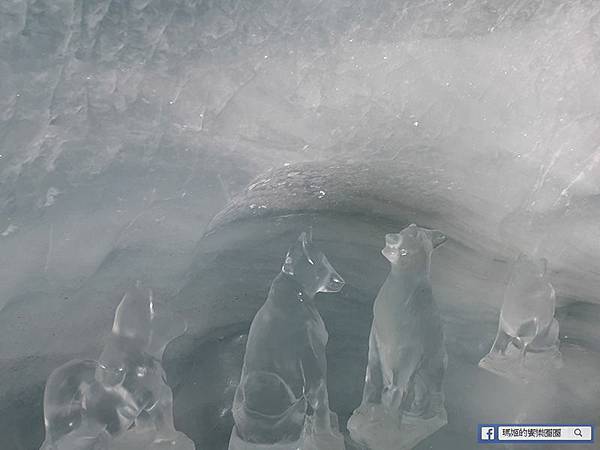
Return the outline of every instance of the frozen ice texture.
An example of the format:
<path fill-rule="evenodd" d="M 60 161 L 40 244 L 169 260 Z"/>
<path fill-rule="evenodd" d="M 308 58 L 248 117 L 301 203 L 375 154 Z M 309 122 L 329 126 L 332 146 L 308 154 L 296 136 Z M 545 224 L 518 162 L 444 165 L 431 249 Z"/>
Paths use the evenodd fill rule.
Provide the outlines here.
<path fill-rule="evenodd" d="M 324 2 L 218 1 L 5 0 L 0 2 L 0 383 L 0 427 L 11 440 L 0 449 L 35 448 L 41 422 L 25 411 L 41 404 L 37 388 L 58 364 L 82 355 L 98 356 L 97 346 L 115 309 L 109 302 L 123 294 L 122 286 L 142 275 L 171 296 L 194 267 L 190 264 L 210 218 L 252 182 L 272 179 L 256 187 L 238 211 L 271 217 L 310 210 L 348 219 L 340 236 L 356 228 L 358 237 L 347 253 L 363 263 L 367 235 L 350 218 L 365 217 L 384 226 L 409 220 L 445 231 L 463 249 L 446 260 L 450 247 L 436 257 L 432 274 L 441 299 L 464 310 L 464 328 L 482 341 L 480 312 L 501 309 L 505 261 L 542 233 L 518 221 L 507 236 L 498 233 L 501 220 L 525 202 L 535 202 L 536 221 L 546 232 L 541 248 L 551 267 L 558 307 L 564 300 L 600 304 L 600 88 L 600 2 L 585 0 L 382 1 L 338 0 Z M 188 323 L 200 340 L 216 328 L 239 322 L 249 323 L 259 306 L 238 307 L 248 288 L 206 283 L 189 297 L 200 307 L 186 309 Z M 568 314 L 575 342 L 600 342 L 594 314 Z M 238 256 L 241 265 L 274 260 L 284 255 L 255 247 Z M 344 373 L 357 364 L 352 352 L 341 349 L 336 371 Z M 329 331 L 349 328 L 346 314 L 327 322 Z M 363 279 L 377 281 L 378 265 L 366 264 Z M 465 434 L 471 443 L 472 431 L 467 424 L 448 437 Z M 573 382 L 589 392 L 589 383 L 578 374 Z M 469 355 L 477 362 L 490 346 Z M 344 305 L 355 304 L 350 288 Z M 562 405 L 563 421 L 573 408 Z M 216 273 L 197 272 L 203 281 Z M 361 281 L 358 290 L 374 295 Z M 353 409 L 338 407 L 340 417 Z M 352 273 L 341 272 L 350 284 Z M 339 399 L 349 398 L 340 387 Z"/>
<path fill-rule="evenodd" d="M 328 334 L 314 301 L 315 295 L 320 292 L 331 293 L 340 292 L 345 282 L 328 261 L 326 257 L 313 243 L 310 234 L 302 233 L 297 241 L 288 251 L 281 271 L 272 283 L 267 299 L 254 318 L 250 328 L 240 383 L 236 391 L 232 410 L 235 423 L 228 450 L 256 450 L 260 449 L 279 450 L 333 450 L 344 449 L 343 436 L 339 433 L 337 416 L 328 406 L 326 349 Z"/>
<path fill-rule="evenodd" d="M 348 423 L 348 428 L 352 439 L 372 450 L 396 450 L 409 449 L 447 423 L 442 384 L 447 363 L 441 319 L 432 292 L 430 280 L 430 263 L 432 250 L 446 241 L 446 236 L 437 230 L 428 230 L 412 224 L 397 234 L 386 234 L 386 247 L 381 252 L 391 262 L 391 270 L 374 303 L 374 317 L 370 335 L 368 361 L 362 403 L 354 412 Z"/>
<path fill-rule="evenodd" d="M 173 422 L 173 399 L 171 389 L 166 383 L 166 375 L 161 365 L 162 355 L 167 344 L 186 330 L 185 322 L 178 318 L 165 307 L 154 301 L 152 291 L 142 288 L 138 282 L 123 298 L 116 310 L 113 327 L 98 360 L 73 360 L 56 369 L 48 378 L 44 398 L 44 416 L 46 428 L 46 437 L 41 450 L 195 450 L 193 442 L 182 433 L 175 430 Z"/>
<path fill-rule="evenodd" d="M 538 377 L 547 373 L 549 369 L 558 368 L 563 364 L 559 349 L 559 322 L 554 318 L 555 310 L 555 291 L 547 276 L 547 261 L 542 258 L 531 257 L 522 253 L 515 262 L 504 296 L 504 300 L 500 314 L 498 333 L 490 351 L 479 363 L 480 367 L 502 376 L 529 382 L 532 377 Z"/>

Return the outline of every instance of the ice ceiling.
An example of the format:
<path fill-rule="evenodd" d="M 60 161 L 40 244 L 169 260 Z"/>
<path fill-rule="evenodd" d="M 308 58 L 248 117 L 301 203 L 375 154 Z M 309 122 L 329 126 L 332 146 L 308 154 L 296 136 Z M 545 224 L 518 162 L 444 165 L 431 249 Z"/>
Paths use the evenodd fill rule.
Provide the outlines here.
<path fill-rule="evenodd" d="M 464 304 L 498 306 L 502 298 L 483 283 L 470 298 L 460 273 L 497 285 L 505 278 L 505 261 L 521 250 L 547 257 L 561 302 L 600 303 L 600 5 L 593 1 L 512 0 L 380 1 L 361 0 L 301 1 L 1 0 L 0 5 L 0 398 L 3 405 L 18 397 L 22 408 L 41 410 L 42 383 L 51 369 L 70 358 L 98 349 L 119 298 L 132 280 L 143 279 L 187 313 L 197 336 L 251 316 L 268 281 L 245 287 L 276 272 L 285 241 L 262 248 L 260 220 L 309 213 L 322 217 L 322 240 L 340 238 L 328 226 L 345 231 L 346 243 L 338 246 L 342 266 L 359 276 L 356 258 L 365 235 L 376 250 L 384 231 L 410 220 L 446 231 L 453 243 L 439 255 L 451 270 L 440 276 Z M 376 280 L 361 279 L 369 296 L 386 274 L 382 262 Z M 252 306 L 240 306 L 240 294 L 260 292 Z M 260 276 L 251 273 L 252 267 L 261 267 Z"/>

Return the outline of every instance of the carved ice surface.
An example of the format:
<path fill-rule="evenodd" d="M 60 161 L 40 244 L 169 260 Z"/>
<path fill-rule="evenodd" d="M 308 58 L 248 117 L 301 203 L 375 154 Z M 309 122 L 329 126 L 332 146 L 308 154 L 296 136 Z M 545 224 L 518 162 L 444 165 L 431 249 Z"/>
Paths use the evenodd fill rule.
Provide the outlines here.
<path fill-rule="evenodd" d="M 433 295 L 429 276 L 431 255 L 434 248 L 444 243 L 447 237 L 437 230 L 428 230 L 412 224 L 397 234 L 386 234 L 386 245 L 382 252 L 391 264 L 391 271 L 374 302 L 374 317 L 370 336 L 368 362 L 362 403 L 354 412 L 348 423 L 348 428 L 352 439 L 372 450 L 396 450 L 409 449 L 447 423 L 442 384 L 447 363 L 441 319 Z"/>
<path fill-rule="evenodd" d="M 355 349 L 367 343 L 362 300 L 376 298 L 379 276 L 388 276 L 370 253 L 372 239 L 391 223 L 434 223 L 458 244 L 433 256 L 436 298 L 457 324 L 445 329 L 448 350 L 456 365 L 486 386 L 498 377 L 472 366 L 491 348 L 506 281 L 504 260 L 537 247 L 548 257 L 557 298 L 568 300 L 560 327 L 565 370 L 583 397 L 562 388 L 554 419 L 559 424 L 578 414 L 589 423 L 597 422 L 600 402 L 599 376 L 586 377 L 600 359 L 600 110 L 600 0 L 384 0 L 380 1 L 180 0 L 0 0 L 0 434 L 0 450 L 35 449 L 43 439 L 40 388 L 52 368 L 75 357 L 96 359 L 125 284 L 140 276 L 174 295 L 191 275 L 199 283 L 177 298 L 198 340 L 249 321 L 260 306 L 239 300 L 254 297 L 265 273 L 261 261 L 278 261 L 276 230 L 264 237 L 277 221 L 315 214 L 320 239 L 342 250 L 331 261 L 346 280 L 359 282 L 343 296 L 342 311 L 328 321 L 329 397 L 342 422 L 361 401 L 347 401 L 362 385 Z M 465 403 L 463 377 L 446 378 L 446 406 L 457 413 L 451 431 L 432 442 L 433 450 L 465 450 L 472 441 L 474 420 L 486 409 L 483 390 Z M 212 217 L 227 207 L 238 239 L 229 239 L 222 222 L 210 241 L 205 238 Z M 197 426 L 210 442 L 227 444 L 231 423 L 224 429 Z M 206 396 L 181 398 L 187 411 L 209 408 Z M 220 371 L 200 373 L 206 390 L 224 383 Z M 186 364 L 176 364 L 172 376 L 189 381 L 190 391 L 198 377 L 186 376 Z M 205 423 L 218 423 L 227 404 L 221 402 Z M 333 329 L 352 334 L 333 348 Z M 180 346 L 172 361 L 186 361 L 189 347 Z M 502 222 L 515 211 L 521 217 L 505 229 Z M 489 415 L 489 421 L 513 417 L 505 411 Z M 349 377 L 334 391 L 332 383 L 340 373 Z M 248 270 L 229 279 L 232 266 Z M 218 346 L 219 361 L 230 354 Z"/>
<path fill-rule="evenodd" d="M 344 449 L 343 437 L 338 430 L 337 414 L 330 411 L 326 381 L 327 368 L 325 351 L 328 338 L 327 330 L 314 302 L 315 295 L 320 292 L 340 292 L 345 282 L 329 263 L 325 255 L 314 246 L 310 235 L 302 233 L 297 241 L 288 251 L 281 272 L 273 281 L 267 299 L 254 318 L 250 328 L 240 383 L 236 391 L 232 410 L 235 423 L 228 450 L 276 450 L 333 450 Z"/>
<path fill-rule="evenodd" d="M 182 433 L 176 431 L 173 422 L 173 399 L 171 389 L 166 383 L 166 376 L 161 364 L 164 349 L 170 341 L 184 333 L 186 328 L 184 321 L 176 317 L 164 306 L 154 301 L 152 291 L 143 288 L 138 284 L 126 293 L 116 310 L 113 327 L 98 360 L 73 360 L 56 369 L 48 378 L 44 398 L 44 415 L 46 430 L 46 437 L 41 450 L 195 450 L 193 442 Z"/>
<path fill-rule="evenodd" d="M 548 373 L 548 369 L 559 368 L 562 364 L 559 348 L 559 322 L 554 318 L 555 308 L 555 291 L 547 276 L 547 260 L 537 259 L 521 254 L 516 261 L 504 295 L 504 300 L 500 315 L 498 332 L 490 352 L 478 363 L 481 367 L 499 375 L 524 381 L 530 381 L 532 377 L 538 377 Z"/>

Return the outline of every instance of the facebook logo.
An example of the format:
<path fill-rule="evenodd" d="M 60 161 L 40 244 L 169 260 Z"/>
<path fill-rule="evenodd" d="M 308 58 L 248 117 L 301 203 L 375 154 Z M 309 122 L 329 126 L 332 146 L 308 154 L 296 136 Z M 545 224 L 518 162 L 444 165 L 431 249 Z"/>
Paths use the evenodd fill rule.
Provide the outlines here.
<path fill-rule="evenodd" d="M 491 441 L 495 440 L 496 436 L 495 435 L 495 428 L 493 427 L 481 426 L 480 429 L 480 440 L 483 441 Z"/>

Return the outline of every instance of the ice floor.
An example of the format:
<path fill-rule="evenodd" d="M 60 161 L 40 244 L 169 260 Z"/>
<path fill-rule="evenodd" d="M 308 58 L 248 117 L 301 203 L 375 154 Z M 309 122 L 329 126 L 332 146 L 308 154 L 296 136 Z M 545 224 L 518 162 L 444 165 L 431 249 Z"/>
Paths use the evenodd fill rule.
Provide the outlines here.
<path fill-rule="evenodd" d="M 168 348 L 164 362 L 175 397 L 175 425 L 194 440 L 199 450 L 225 450 L 232 423 L 229 408 L 241 366 L 244 337 L 289 244 L 307 226 L 347 283 L 340 295 L 317 300 L 329 332 L 329 387 L 332 406 L 343 425 L 360 401 L 372 303 L 389 267 L 380 254 L 384 235 L 413 222 L 445 231 L 450 240 L 433 256 L 433 286 L 443 314 L 450 360 L 446 383 L 448 425 L 419 445 L 418 449 L 476 449 L 475 426 L 483 422 L 597 422 L 600 417 L 600 139 L 600 4 L 586 0 L 418 1 L 315 1 L 0 0 L 0 450 L 37 450 L 43 438 L 42 399 L 44 382 L 51 370 L 71 358 L 97 355 L 123 291 L 138 278 L 189 319 L 191 329 Z M 477 361 L 487 353 L 496 332 L 498 313 L 511 260 L 522 250 L 548 259 L 551 281 L 557 291 L 561 346 L 566 365 L 561 374 L 524 389 L 477 368 Z"/>

